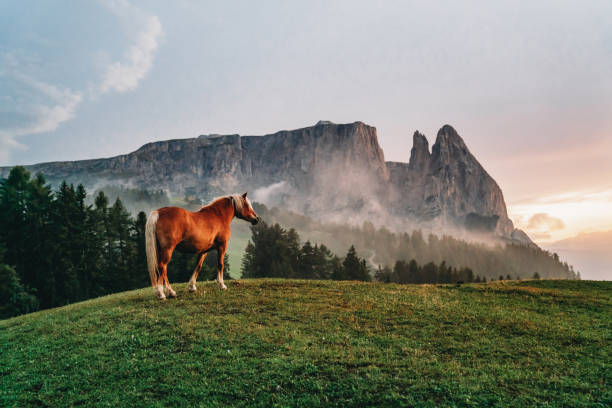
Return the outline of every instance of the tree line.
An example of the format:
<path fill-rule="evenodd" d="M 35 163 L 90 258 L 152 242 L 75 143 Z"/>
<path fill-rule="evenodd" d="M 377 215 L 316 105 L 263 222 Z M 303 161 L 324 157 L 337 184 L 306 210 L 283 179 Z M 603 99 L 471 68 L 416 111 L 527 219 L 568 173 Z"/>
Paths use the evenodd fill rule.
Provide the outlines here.
<path fill-rule="evenodd" d="M 302 244 L 298 233 L 294 228 L 286 229 L 277 223 L 270 225 L 262 222 L 251 228 L 252 236 L 247 245 L 242 265 L 242 276 L 253 278 L 271 277 L 280 278 L 350 280 L 371 281 L 373 276 L 376 281 L 402 283 L 434 283 L 481 282 L 486 280 L 477 275 L 468 267 L 457 268 L 449 266 L 443 261 L 438 265 L 431 262 L 421 266 L 414 260 L 395 262 L 393 268 L 379 266 L 375 272 L 365 259 L 359 256 L 353 244 L 344 257 L 340 258 L 324 245 L 312 244 L 309 240 Z"/>
<path fill-rule="evenodd" d="M 268 225 L 263 221 L 251 228 L 252 236 L 246 248 L 242 263 L 242 276 L 246 278 L 261 278 L 266 277 L 306 279 L 360 280 L 365 281 L 371 281 L 370 271 L 365 259 L 360 258 L 357 254 L 355 248 L 351 246 L 343 260 L 335 255 L 324 245 L 313 245 L 308 241 L 301 245 L 299 235 L 295 229 L 284 229 L 278 224 Z"/>
<path fill-rule="evenodd" d="M 361 225 L 355 225 L 321 222 L 306 216 L 275 207 L 269 208 L 261 204 L 254 204 L 256 212 L 271 224 L 276 223 L 299 231 L 304 239 L 313 242 L 326 242 L 330 250 L 336 253 L 343 253 L 349 245 L 354 245 L 357 251 L 366 256 L 370 264 L 392 266 L 398 261 L 409 262 L 413 260 L 420 265 L 431 263 L 439 266 L 444 262 L 444 267 L 463 268 L 467 266 L 482 279 L 497 280 L 500 276 L 506 279 L 509 275 L 512 279 L 531 278 L 536 275 L 545 278 L 570 279 L 580 279 L 579 273 L 575 271 L 572 266 L 560 260 L 558 255 L 534 246 L 492 240 L 488 243 L 480 242 L 471 242 L 447 235 L 440 236 L 417 229 L 409 232 L 393 232 L 383 226 L 377 228 L 368 220 Z"/>

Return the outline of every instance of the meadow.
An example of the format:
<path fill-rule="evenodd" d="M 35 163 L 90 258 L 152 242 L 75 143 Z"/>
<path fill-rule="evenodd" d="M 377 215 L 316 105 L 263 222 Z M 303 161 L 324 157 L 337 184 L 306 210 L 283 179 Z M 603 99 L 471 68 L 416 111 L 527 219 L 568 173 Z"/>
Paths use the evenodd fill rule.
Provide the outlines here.
<path fill-rule="evenodd" d="M 151 288 L 120 293 L 0 321 L 0 406 L 261 406 L 361 406 L 525 406 L 602 407 L 612 405 L 612 282 L 545 280 L 510 281 L 456 285 L 420 285 L 269 279 L 228 281 L 229 291 L 219 292 L 213 282 L 199 283 L 198 293 L 188 293 L 185 284 L 175 284 L 179 297 L 162 302 L 154 298 Z"/>

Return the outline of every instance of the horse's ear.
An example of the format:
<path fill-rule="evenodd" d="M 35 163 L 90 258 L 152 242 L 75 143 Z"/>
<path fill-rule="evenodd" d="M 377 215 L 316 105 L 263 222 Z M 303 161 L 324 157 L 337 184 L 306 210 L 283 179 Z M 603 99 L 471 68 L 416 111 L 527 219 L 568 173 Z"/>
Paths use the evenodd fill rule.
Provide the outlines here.
<path fill-rule="evenodd" d="M 243 198 L 247 198 L 247 196 L 248 192 L 245 192 L 242 196 Z"/>

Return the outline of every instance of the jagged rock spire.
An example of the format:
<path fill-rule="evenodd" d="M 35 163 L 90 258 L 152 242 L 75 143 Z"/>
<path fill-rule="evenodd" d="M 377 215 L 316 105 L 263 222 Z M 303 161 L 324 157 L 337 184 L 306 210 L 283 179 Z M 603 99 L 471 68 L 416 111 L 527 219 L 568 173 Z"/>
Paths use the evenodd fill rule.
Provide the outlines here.
<path fill-rule="evenodd" d="M 425 136 L 418 131 L 415 131 L 413 137 L 413 146 L 411 152 L 409 164 L 409 168 L 415 170 L 424 170 L 428 168 L 431 156 L 429 150 L 429 145 L 427 140 Z"/>
<path fill-rule="evenodd" d="M 471 155 L 465 143 L 454 128 L 447 124 L 440 129 L 437 134 L 436 141 L 432 148 L 432 160 L 436 162 L 448 163 L 451 161 L 460 157 L 471 156 Z"/>

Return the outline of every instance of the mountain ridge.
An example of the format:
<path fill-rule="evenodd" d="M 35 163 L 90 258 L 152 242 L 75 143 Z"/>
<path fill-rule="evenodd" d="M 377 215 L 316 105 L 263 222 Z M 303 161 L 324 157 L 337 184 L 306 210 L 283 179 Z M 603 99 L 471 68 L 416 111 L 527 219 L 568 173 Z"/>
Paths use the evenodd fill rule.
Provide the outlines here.
<path fill-rule="evenodd" d="M 267 188 L 267 204 L 287 206 L 294 210 L 323 219 L 345 218 L 350 222 L 361 222 L 369 218 L 388 224 L 406 223 L 412 226 L 443 230 L 455 228 L 494 235 L 508 240 L 532 244 L 526 233 L 515 229 L 508 215 L 501 189 L 472 154 L 462 138 L 452 126 L 444 125 L 438 132 L 430 153 L 428 139 L 418 131 L 414 133 L 410 159 L 407 163 L 387 161 L 379 144 L 376 128 L 359 121 L 340 125 L 329 121 L 320 121 L 315 125 L 292 130 L 283 130 L 262 136 L 220 135 L 201 135 L 195 138 L 166 140 L 147 143 L 131 153 L 108 158 L 40 163 L 24 167 L 33 172 L 42 172 L 52 184 L 64 180 L 92 187 L 108 184 L 118 184 L 147 189 L 162 189 L 173 195 L 185 195 L 207 200 L 215 196 L 242 190 L 252 190 L 257 200 L 257 192 Z M 11 168 L 2 167 L 0 175 L 5 177 Z"/>

